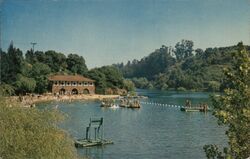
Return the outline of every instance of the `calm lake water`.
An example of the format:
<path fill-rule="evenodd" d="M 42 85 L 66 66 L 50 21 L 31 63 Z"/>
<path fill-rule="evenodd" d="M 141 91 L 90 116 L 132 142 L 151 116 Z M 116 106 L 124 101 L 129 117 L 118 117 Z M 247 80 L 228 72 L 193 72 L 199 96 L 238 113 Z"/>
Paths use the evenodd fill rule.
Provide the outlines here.
<path fill-rule="evenodd" d="M 199 159 L 206 158 L 202 147 L 206 144 L 212 144 L 225 145 L 226 141 L 226 138 L 224 134 L 225 129 L 217 125 L 217 122 L 211 113 L 189 112 L 181 112 L 179 108 L 147 104 L 142 104 L 141 109 L 132 109 L 120 108 L 116 109 L 106 108 L 100 108 L 100 102 L 94 102 L 96 101 L 87 102 L 77 101 L 79 102 L 64 103 L 60 102 L 47 104 L 48 107 L 58 105 L 58 109 L 68 114 L 68 119 L 60 126 L 66 130 L 75 138 L 81 138 L 85 136 L 85 129 L 89 122 L 89 117 L 104 117 L 104 126 L 105 138 L 114 141 L 114 145 L 107 145 L 103 147 L 98 147 L 78 149 L 78 153 L 83 156 L 95 159 L 166 159 L 181 159 L 185 158 L 190 159 Z M 209 103 L 209 93 L 180 92 L 160 91 L 138 90 L 138 94 L 141 95 L 148 96 L 148 99 L 143 99 L 142 102 L 155 102 L 173 105 L 184 105 L 186 99 L 192 100 L 192 104 L 197 104 L 201 102 L 205 102 Z"/>

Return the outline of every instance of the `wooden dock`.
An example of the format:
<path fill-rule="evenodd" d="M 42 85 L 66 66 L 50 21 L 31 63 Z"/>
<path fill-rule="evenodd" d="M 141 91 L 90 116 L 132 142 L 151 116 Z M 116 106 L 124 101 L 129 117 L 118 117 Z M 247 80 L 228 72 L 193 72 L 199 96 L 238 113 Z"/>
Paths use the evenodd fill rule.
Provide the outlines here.
<path fill-rule="evenodd" d="M 206 112 L 211 110 L 209 109 L 205 109 L 201 107 L 181 107 L 180 109 L 181 111 L 190 112 Z"/>
<path fill-rule="evenodd" d="M 101 140 L 91 140 L 83 139 L 79 139 L 75 141 L 75 146 L 78 147 L 86 147 L 99 146 L 103 146 L 108 144 L 112 144 L 114 143 L 110 140 L 103 140 L 105 139 Z"/>

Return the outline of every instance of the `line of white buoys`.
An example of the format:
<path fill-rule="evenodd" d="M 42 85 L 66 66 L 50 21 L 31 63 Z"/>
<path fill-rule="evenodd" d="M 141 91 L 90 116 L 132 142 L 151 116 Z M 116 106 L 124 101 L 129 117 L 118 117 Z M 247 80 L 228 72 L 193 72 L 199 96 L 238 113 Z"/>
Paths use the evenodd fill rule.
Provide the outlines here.
<path fill-rule="evenodd" d="M 180 108 L 184 106 L 170 104 L 159 103 L 153 102 L 141 102 L 142 104 L 146 104 L 158 106 L 163 106 L 175 108 Z"/>

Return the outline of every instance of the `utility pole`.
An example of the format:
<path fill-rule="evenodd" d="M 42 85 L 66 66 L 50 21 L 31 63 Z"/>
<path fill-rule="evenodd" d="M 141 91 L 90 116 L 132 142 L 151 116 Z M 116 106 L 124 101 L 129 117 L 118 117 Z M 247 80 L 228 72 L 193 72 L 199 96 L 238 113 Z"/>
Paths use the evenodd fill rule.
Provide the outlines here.
<path fill-rule="evenodd" d="M 1 77 L 2 73 L 2 8 L 0 8 L 0 62 L 1 60 L 0 67 L 0 84 L 2 84 L 2 75 Z M 0 2 L 0 6 L 1 4 L 3 2 Z"/>
<path fill-rule="evenodd" d="M 34 46 L 38 43 L 32 42 L 31 41 L 32 49 L 33 53 L 34 51 Z"/>

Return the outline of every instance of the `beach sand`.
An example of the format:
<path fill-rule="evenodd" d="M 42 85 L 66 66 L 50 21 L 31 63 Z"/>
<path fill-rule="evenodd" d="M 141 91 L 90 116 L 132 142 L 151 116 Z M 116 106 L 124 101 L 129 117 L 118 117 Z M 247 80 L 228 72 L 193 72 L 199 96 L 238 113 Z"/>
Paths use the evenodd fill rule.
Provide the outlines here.
<path fill-rule="evenodd" d="M 7 99 L 13 102 L 20 102 L 22 107 L 31 107 L 35 106 L 36 103 L 38 103 L 52 101 L 64 101 L 81 100 L 102 100 L 105 98 L 117 98 L 120 96 L 118 95 L 106 95 L 92 94 L 84 95 L 86 94 L 83 94 L 79 95 L 60 95 L 56 96 L 52 95 L 35 95 L 17 96 L 12 96 Z"/>

